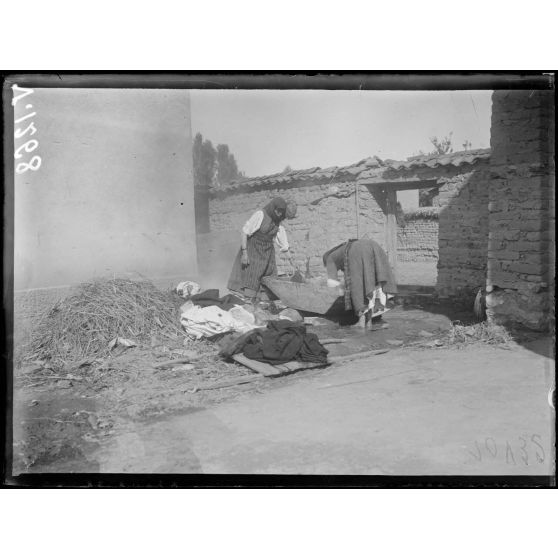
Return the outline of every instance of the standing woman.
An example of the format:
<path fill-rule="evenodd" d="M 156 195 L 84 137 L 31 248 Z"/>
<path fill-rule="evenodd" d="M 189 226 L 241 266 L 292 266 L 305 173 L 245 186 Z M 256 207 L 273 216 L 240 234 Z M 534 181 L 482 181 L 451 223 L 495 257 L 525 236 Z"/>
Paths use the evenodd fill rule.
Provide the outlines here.
<path fill-rule="evenodd" d="M 345 279 L 345 310 L 352 310 L 359 317 L 358 327 L 366 327 L 367 317 L 382 313 L 386 307 L 387 298 L 397 293 L 397 287 L 387 255 L 378 243 L 369 239 L 361 239 L 359 240 L 350 240 L 326 252 L 323 257 L 323 262 L 328 274 L 328 286 L 333 287 L 339 286 L 338 271 L 343 270 Z"/>
<path fill-rule="evenodd" d="M 243 227 L 241 237 L 241 248 L 234 262 L 228 284 L 229 290 L 241 293 L 247 297 L 256 298 L 261 288 L 263 278 L 277 274 L 274 243 L 286 254 L 292 266 L 292 258 L 289 251 L 289 246 L 286 233 L 281 223 L 286 218 L 292 219 L 296 214 L 296 206 L 293 202 L 288 204 L 282 197 L 276 197 L 261 210 L 255 212 Z"/>

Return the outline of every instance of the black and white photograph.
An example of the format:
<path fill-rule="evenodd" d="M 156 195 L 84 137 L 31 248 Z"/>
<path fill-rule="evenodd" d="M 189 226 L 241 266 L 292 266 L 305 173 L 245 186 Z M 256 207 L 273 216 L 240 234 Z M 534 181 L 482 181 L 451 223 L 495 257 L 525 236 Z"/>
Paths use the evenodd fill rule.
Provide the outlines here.
<path fill-rule="evenodd" d="M 4 270 L 9 321 L 8 476 L 16 483 L 30 476 L 117 475 L 178 476 L 246 478 L 272 474 L 274 482 L 322 478 L 321 484 L 357 476 L 363 484 L 389 482 L 391 478 L 464 477 L 474 486 L 476 477 L 512 477 L 548 486 L 555 474 L 555 95 L 553 74 L 540 72 L 514 78 L 503 75 L 287 75 L 25 74 L 7 76 L 4 83 L 5 173 L 6 216 Z"/>

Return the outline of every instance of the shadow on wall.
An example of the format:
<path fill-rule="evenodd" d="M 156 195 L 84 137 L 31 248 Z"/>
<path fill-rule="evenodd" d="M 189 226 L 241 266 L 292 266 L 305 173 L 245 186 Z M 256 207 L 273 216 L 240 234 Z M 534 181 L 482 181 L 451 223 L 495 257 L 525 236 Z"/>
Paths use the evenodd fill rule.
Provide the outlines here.
<path fill-rule="evenodd" d="M 440 188 L 439 195 L 440 210 L 439 215 L 438 254 L 438 275 L 436 289 L 440 296 L 469 300 L 472 306 L 477 290 L 486 285 L 486 276 L 489 232 L 488 217 L 489 169 L 479 169 L 448 177 Z"/>

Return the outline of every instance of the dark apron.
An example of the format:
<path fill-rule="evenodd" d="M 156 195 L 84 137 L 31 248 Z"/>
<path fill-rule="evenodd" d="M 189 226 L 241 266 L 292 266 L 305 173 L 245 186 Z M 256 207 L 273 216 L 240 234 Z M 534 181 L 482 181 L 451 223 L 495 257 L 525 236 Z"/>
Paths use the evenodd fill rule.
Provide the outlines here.
<path fill-rule="evenodd" d="M 240 292 L 244 289 L 250 289 L 255 292 L 259 291 L 263 277 L 276 275 L 277 271 L 275 256 L 274 240 L 279 228 L 264 211 L 264 215 L 260 229 L 247 239 L 247 254 L 250 262 L 248 266 L 243 268 L 241 262 L 242 250 L 240 249 L 235 259 L 228 283 L 229 290 Z"/>

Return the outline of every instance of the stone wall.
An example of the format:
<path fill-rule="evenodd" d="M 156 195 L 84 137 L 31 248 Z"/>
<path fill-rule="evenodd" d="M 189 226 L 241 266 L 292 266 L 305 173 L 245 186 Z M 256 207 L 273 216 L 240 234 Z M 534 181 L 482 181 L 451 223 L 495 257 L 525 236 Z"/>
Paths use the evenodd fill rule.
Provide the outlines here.
<path fill-rule="evenodd" d="M 240 192 L 223 193 L 210 199 L 210 221 L 211 235 L 218 236 L 228 233 L 231 239 L 231 248 L 228 255 L 231 265 L 240 244 L 240 232 L 243 225 L 253 212 L 261 208 L 275 196 L 281 196 L 298 204 L 298 210 L 296 218 L 284 222 L 295 262 L 304 273 L 309 266 L 310 273 L 323 274 L 322 254 L 328 249 L 350 238 L 373 238 L 385 248 L 385 216 L 378 199 L 371 189 L 362 186 L 358 187 L 358 219 L 355 198 L 356 183 L 351 181 L 330 184 L 309 182 L 296 184 L 292 187 L 280 189 L 265 189 Z M 212 275 L 214 266 L 206 264 L 205 258 L 212 257 L 209 252 L 203 250 L 200 254 L 200 267 Z M 278 268 L 280 273 L 285 270 L 284 261 L 277 251 Z M 203 244 L 207 245 L 211 244 L 209 236 L 204 235 Z M 225 269 L 231 270 L 228 264 Z"/>
<path fill-rule="evenodd" d="M 491 164 L 492 176 L 489 194 L 489 220 L 490 224 L 487 287 L 490 292 L 487 296 L 487 312 L 490 319 L 498 323 L 514 325 L 519 324 L 541 331 L 547 327 L 554 289 L 554 257 L 555 251 L 554 226 L 554 108 L 553 93 L 549 91 L 494 91 L 493 99 L 491 138 L 492 152 Z"/>
<path fill-rule="evenodd" d="M 401 262 L 425 262 L 438 260 L 438 246 L 439 224 L 437 211 L 431 211 L 425 212 L 417 211 L 410 214 L 405 214 L 403 222 L 398 226 L 397 237 L 397 259 Z"/>

